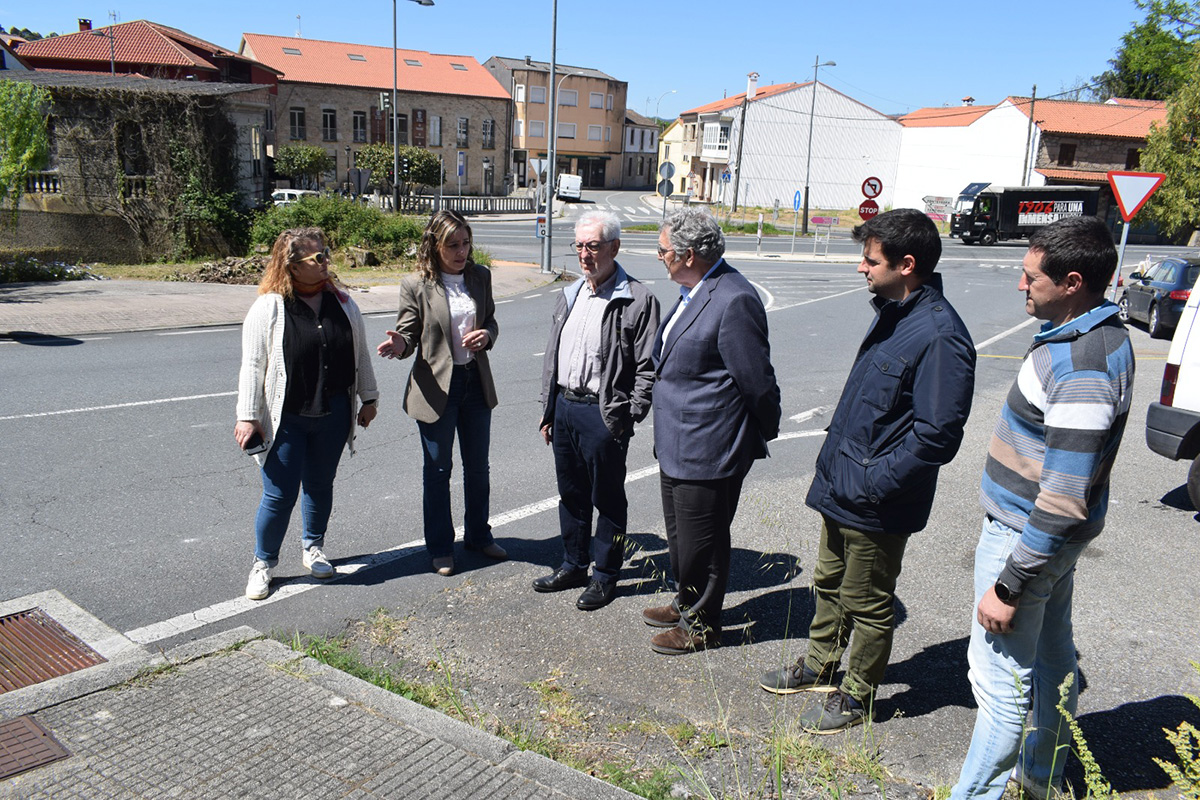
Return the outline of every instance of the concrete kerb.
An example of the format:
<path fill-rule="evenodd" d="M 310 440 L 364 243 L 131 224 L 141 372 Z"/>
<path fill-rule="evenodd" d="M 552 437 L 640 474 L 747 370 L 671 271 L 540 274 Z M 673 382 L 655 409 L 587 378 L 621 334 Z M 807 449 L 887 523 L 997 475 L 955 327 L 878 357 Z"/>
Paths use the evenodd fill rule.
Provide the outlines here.
<path fill-rule="evenodd" d="M 0 696 L 0 720 L 35 713 L 97 693 L 116 688 L 138 677 L 149 668 L 193 663 L 239 646 L 239 655 L 331 693 L 330 705 L 353 703 L 399 727 L 413 730 L 450 748 L 493 764 L 499 770 L 551 788 L 557 795 L 618 800 L 635 797 L 625 791 L 542 756 L 520 750 L 512 743 L 387 691 L 296 652 L 280 642 L 266 639 L 255 629 L 243 626 L 154 654 L 128 641 L 58 592 L 52 591 L 0 603 L 0 616 L 39 607 L 90 646 L 101 646 L 114 658 L 108 662 Z M 303 726 L 305 721 L 298 715 L 296 724 Z"/>

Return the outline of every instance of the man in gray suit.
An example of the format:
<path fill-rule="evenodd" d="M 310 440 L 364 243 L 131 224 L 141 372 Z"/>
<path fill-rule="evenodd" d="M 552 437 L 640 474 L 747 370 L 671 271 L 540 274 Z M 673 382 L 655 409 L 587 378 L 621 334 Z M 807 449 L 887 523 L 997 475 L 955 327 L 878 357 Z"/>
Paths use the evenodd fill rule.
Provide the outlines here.
<path fill-rule="evenodd" d="M 674 656 L 720 644 L 721 613 L 728 580 L 731 546 L 730 531 L 744 479 L 754 460 L 768 456 L 767 442 L 777 436 L 781 415 L 780 393 L 771 363 L 765 309 L 756 291 L 744 277 L 723 260 L 724 237 L 716 221 L 703 209 L 687 209 L 668 216 L 660 231 L 658 254 L 673 281 L 681 285 L 680 297 L 659 328 L 654 353 L 656 380 L 653 396 L 655 450 L 661 469 L 660 484 L 671 564 L 678 592 L 673 604 L 644 610 L 645 623 L 665 629 L 650 640 L 653 651 Z"/>

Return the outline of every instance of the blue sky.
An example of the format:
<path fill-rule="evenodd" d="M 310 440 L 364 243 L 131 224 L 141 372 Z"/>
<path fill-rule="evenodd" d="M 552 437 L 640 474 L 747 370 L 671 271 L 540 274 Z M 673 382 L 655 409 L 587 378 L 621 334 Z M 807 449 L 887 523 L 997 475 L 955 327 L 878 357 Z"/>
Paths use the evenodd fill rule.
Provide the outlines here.
<path fill-rule="evenodd" d="M 661 115 L 666 117 L 745 89 L 747 72 L 760 72 L 760 85 L 811 79 L 815 57 L 838 63 L 821 69 L 821 81 L 884 113 L 903 112 L 926 106 L 956 105 L 968 94 L 980 104 L 993 103 L 1010 94 L 1027 95 L 1036 83 L 1039 97 L 1056 94 L 1103 71 L 1125 32 L 1142 16 L 1131 0 L 1092 0 L 918 3 L 787 0 L 746 0 L 737 4 L 710 0 L 558 0 L 558 61 L 599 69 L 629 84 L 628 107 L 652 116 L 661 95 Z M 176 27 L 227 48 L 236 49 L 243 32 L 294 36 L 298 23 L 304 37 L 391 46 L 392 3 L 386 0 L 261 2 L 210 0 L 171 2 L 108 0 L 103 4 L 57 0 L 0 0 L 0 25 L 26 27 L 43 33 L 75 31 L 78 17 L 92 18 L 94 27 L 109 24 L 109 11 L 116 10 L 119 22 L 145 19 Z M 549 60 L 552 0 L 436 0 L 433 8 L 399 0 L 399 46 L 434 52 L 472 55 L 481 62 L 493 55 Z"/>

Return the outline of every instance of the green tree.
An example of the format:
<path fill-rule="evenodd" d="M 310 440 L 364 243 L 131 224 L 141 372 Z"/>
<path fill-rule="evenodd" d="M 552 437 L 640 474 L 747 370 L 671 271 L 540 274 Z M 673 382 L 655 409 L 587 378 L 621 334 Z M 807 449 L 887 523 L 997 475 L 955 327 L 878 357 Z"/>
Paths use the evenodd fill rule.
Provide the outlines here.
<path fill-rule="evenodd" d="M 1193 47 L 1200 36 L 1200 3 L 1181 0 L 1135 0 L 1135 5 L 1146 12 L 1146 17 L 1123 36 L 1115 58 L 1109 61 L 1110 69 L 1092 79 L 1097 85 L 1093 91 L 1097 98 L 1103 100 L 1113 97 L 1165 100 L 1181 87 L 1186 80 Z"/>
<path fill-rule="evenodd" d="M 1166 233 L 1171 234 L 1200 227 L 1200 49 L 1196 49 L 1189 65 L 1186 83 L 1167 101 L 1166 125 L 1153 125 L 1141 156 L 1140 167 L 1144 171 L 1164 173 L 1167 177 L 1144 208 Z"/>
<path fill-rule="evenodd" d="M 49 143 L 47 129 L 47 120 L 51 105 L 51 96 L 46 89 L 16 80 L 0 81 L 0 203 L 9 202 L 15 217 L 25 186 L 27 174 L 45 167 L 49 157 Z"/>
<path fill-rule="evenodd" d="M 332 170 L 335 166 L 333 157 L 322 148 L 315 145 L 298 144 L 300 145 L 282 145 L 277 149 L 275 157 L 275 171 L 307 185 L 312 186 L 317 184 L 322 173 Z"/>
<path fill-rule="evenodd" d="M 399 149 L 399 157 L 401 161 L 401 182 L 416 190 L 441 185 L 439 159 L 429 150 L 414 146 L 402 145 Z M 358 151 L 356 163 L 360 168 L 372 169 L 372 184 L 390 190 L 393 161 L 393 146 L 383 143 L 377 143 L 364 146 Z M 408 159 L 408 173 L 404 174 L 404 159 Z"/>

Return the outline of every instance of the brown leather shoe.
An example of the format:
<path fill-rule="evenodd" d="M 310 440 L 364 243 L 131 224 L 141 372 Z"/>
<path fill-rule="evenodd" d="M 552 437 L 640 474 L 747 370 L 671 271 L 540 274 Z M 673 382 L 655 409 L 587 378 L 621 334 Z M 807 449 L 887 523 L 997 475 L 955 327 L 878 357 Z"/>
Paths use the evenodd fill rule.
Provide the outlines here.
<path fill-rule="evenodd" d="M 668 655 L 679 655 L 719 646 L 720 642 L 720 634 L 716 632 L 710 632 L 706 635 L 696 635 L 690 634 L 682 628 L 675 626 L 652 637 L 651 642 L 651 649 L 655 652 Z"/>
<path fill-rule="evenodd" d="M 672 605 L 648 608 L 643 611 L 642 616 L 645 623 L 653 627 L 664 628 L 676 627 L 680 620 L 680 615 L 677 609 Z"/>

